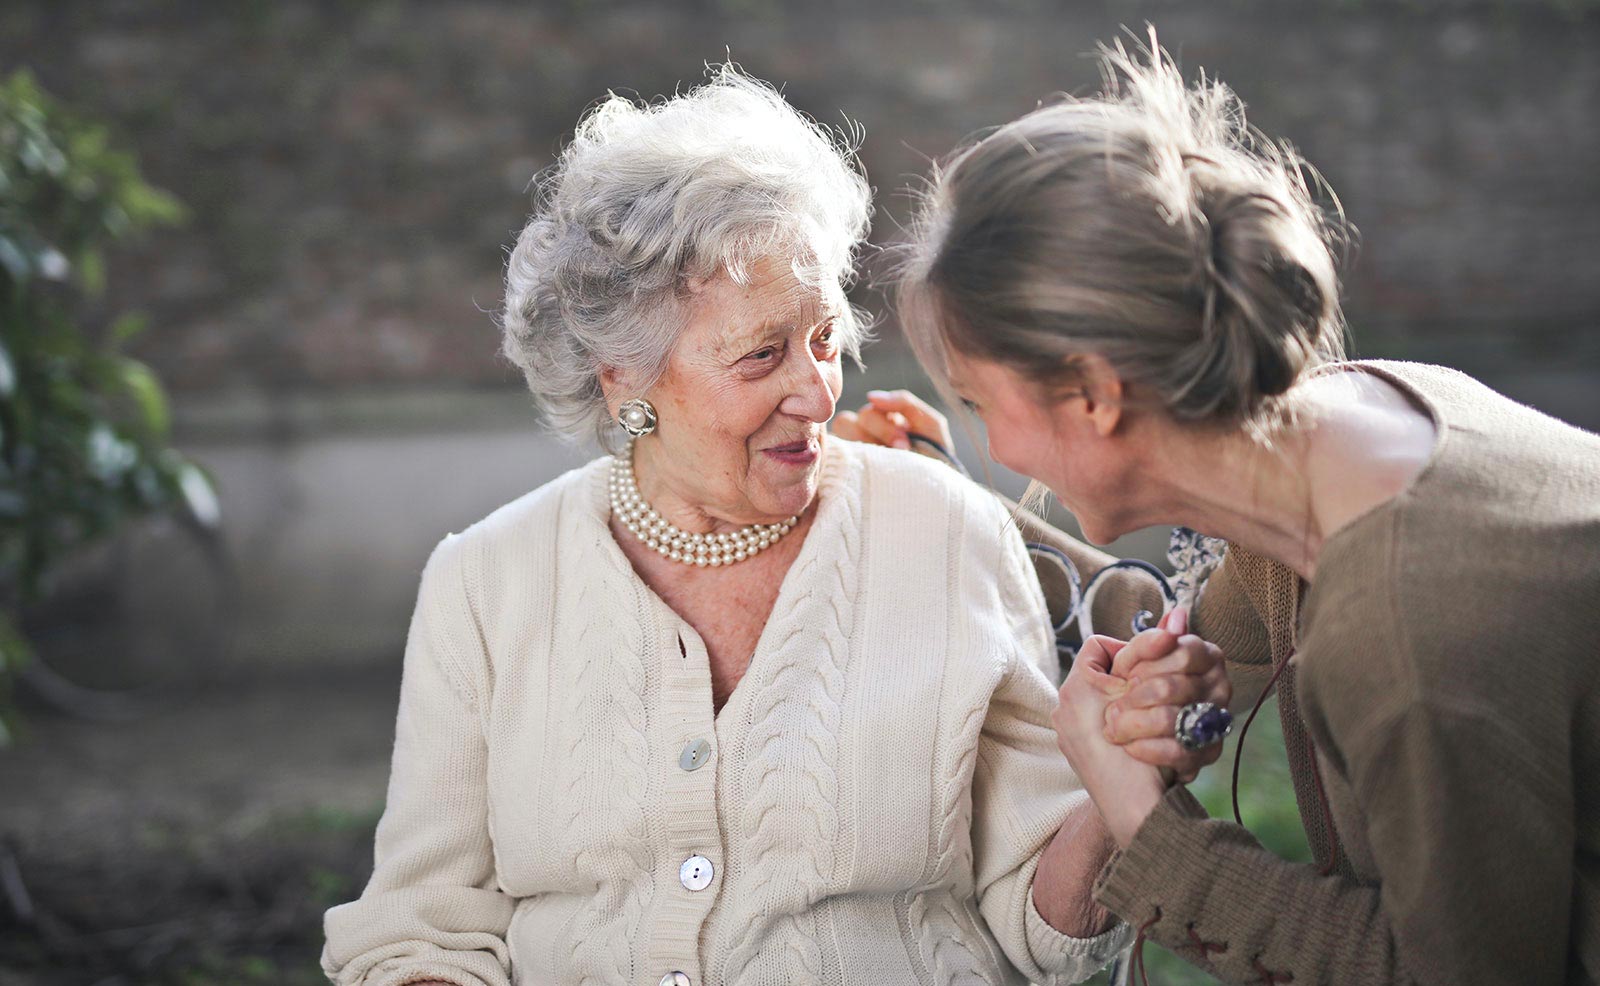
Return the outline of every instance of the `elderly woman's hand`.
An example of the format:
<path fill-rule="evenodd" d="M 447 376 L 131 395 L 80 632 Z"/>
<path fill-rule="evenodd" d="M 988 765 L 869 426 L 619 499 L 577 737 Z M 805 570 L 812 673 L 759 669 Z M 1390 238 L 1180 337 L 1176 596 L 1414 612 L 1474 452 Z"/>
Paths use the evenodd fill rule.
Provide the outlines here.
<path fill-rule="evenodd" d="M 1109 741 L 1104 733 L 1108 706 L 1127 692 L 1129 683 L 1111 673 L 1116 656 L 1129 648 L 1141 651 L 1151 648 L 1156 639 L 1151 637 L 1125 642 L 1098 635 L 1089 637 L 1080 649 L 1061 688 L 1057 707 L 1052 716 L 1059 746 L 1084 785 L 1117 845 L 1125 848 L 1168 787 L 1158 768 L 1133 758 L 1127 749 Z"/>
<path fill-rule="evenodd" d="M 936 441 L 946 450 L 952 450 L 951 435 L 946 417 L 908 390 L 872 391 L 867 394 L 869 402 L 858 411 L 839 411 L 833 422 L 832 430 L 835 435 L 845 439 L 903 449 L 913 449 L 909 436 L 916 434 Z M 919 446 L 917 450 L 932 455 L 931 451 Z"/>
<path fill-rule="evenodd" d="M 1174 735 L 1180 709 L 1191 703 L 1210 702 L 1226 708 L 1233 692 L 1225 671 L 1221 649 L 1187 632 L 1188 612 L 1181 608 L 1172 611 L 1159 628 L 1147 631 L 1130 641 L 1141 645 L 1121 648 L 1114 657 L 1111 673 L 1126 682 L 1126 691 L 1107 706 L 1104 735 L 1140 761 L 1169 770 L 1182 784 L 1193 780 L 1202 768 L 1216 761 L 1223 750 L 1220 742 L 1193 751 L 1185 749 Z"/>

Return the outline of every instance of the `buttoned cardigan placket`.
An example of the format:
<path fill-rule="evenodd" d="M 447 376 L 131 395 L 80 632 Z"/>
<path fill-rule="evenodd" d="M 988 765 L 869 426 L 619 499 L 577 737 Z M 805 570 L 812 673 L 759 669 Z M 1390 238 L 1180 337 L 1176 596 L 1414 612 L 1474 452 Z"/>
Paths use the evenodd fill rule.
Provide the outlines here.
<path fill-rule="evenodd" d="M 729 764 L 722 748 L 730 735 L 736 745 L 745 741 L 737 723 L 751 699 L 751 681 L 733 690 L 720 716 L 714 711 L 709 658 L 704 641 L 695 629 L 641 582 L 640 602 L 651 610 L 641 622 L 647 628 L 646 651 L 660 656 L 647 662 L 650 672 L 658 674 L 659 718 L 652 716 L 651 743 L 669 755 L 653 762 L 666 772 L 659 789 L 665 851 L 657 857 L 651 905 L 639 938 L 646 943 L 634 978 L 638 986 L 701 986 L 706 980 L 699 953 L 701 933 L 726 881 L 727 833 L 723 832 L 719 798 L 724 770 L 742 769 Z M 797 569 L 820 549 L 809 537 L 835 538 L 842 506 L 825 504 L 795 564 Z M 786 607 L 783 591 L 751 659 L 752 668 L 761 660 L 769 638 L 797 619 L 797 613 Z M 830 458 L 822 482 L 822 490 L 838 492 L 843 453 Z M 597 518 L 604 525 L 610 513 L 603 484 L 597 478 L 593 495 Z M 830 586 L 828 592 L 848 594 L 844 587 Z M 622 561 L 620 548 L 606 545 Z M 788 592 L 790 577 L 786 576 L 783 589 Z"/>
<path fill-rule="evenodd" d="M 724 841 L 718 818 L 717 797 L 718 756 L 707 650 L 699 635 L 675 614 L 663 614 L 660 648 L 661 739 L 676 756 L 670 759 L 662 792 L 666 851 L 656 877 L 655 905 L 645 964 L 639 976 L 639 986 L 699 986 L 704 980 L 699 958 L 699 933 L 721 891 Z"/>

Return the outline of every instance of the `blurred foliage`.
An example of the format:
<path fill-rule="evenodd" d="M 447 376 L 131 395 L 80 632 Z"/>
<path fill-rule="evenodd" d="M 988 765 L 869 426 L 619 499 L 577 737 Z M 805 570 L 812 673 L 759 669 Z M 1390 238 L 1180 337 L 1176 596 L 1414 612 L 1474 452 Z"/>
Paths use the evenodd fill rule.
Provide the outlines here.
<path fill-rule="evenodd" d="M 164 389 L 150 368 L 126 354 L 125 346 L 146 327 L 138 317 L 90 318 L 86 313 L 106 283 L 106 247 L 144 228 L 180 222 L 184 211 L 174 198 L 144 183 L 132 154 L 113 148 L 104 128 L 75 115 L 48 97 L 25 70 L 0 83 L 0 747 L 8 742 L 9 686 L 21 664 L 34 656 L 20 623 L 21 612 L 47 592 L 51 571 L 73 553 L 117 534 L 130 520 L 158 511 L 177 511 L 198 525 L 216 526 L 217 501 L 207 475 L 168 446 L 169 411 Z"/>

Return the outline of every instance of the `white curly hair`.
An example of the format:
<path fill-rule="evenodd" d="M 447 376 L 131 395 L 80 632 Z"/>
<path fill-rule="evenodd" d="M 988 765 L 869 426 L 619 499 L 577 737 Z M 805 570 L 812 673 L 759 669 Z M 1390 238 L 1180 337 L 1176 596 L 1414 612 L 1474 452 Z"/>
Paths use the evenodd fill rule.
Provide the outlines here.
<path fill-rule="evenodd" d="M 536 208 L 510 253 L 507 266 L 502 351 L 522 372 L 550 427 L 570 441 L 592 436 L 612 450 L 621 436 L 607 413 L 599 375 L 608 366 L 651 384 L 660 374 L 686 321 L 690 282 L 723 274 L 743 284 L 755 262 L 781 257 L 803 281 L 840 298 L 854 281 L 856 256 L 868 233 L 872 195 L 857 155 L 860 130 L 827 128 L 793 109 L 776 89 L 730 64 L 708 67 L 709 81 L 687 92 L 645 104 L 611 93 L 581 118 L 573 139 L 553 166 L 536 178 Z M 847 306 L 837 326 L 843 350 L 856 358 L 869 326 L 859 311 Z"/>

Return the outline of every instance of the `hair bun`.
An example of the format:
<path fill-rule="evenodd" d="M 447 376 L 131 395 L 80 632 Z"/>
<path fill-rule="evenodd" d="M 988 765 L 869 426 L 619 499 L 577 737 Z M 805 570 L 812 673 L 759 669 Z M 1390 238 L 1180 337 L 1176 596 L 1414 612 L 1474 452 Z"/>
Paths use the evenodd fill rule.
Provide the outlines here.
<path fill-rule="evenodd" d="M 1078 384 L 1075 357 L 1089 352 L 1107 360 L 1125 382 L 1180 421 L 1262 424 L 1311 365 L 1343 355 L 1343 329 L 1333 248 L 1345 235 L 1336 204 L 1325 213 L 1308 185 L 1314 173 L 1290 147 L 1270 141 L 1245 123 L 1243 105 L 1229 87 L 1205 74 L 1192 88 L 1152 34 L 1149 46 L 1132 53 L 1121 43 L 1102 48 L 1103 93 L 1042 107 L 965 147 L 940 168 L 919 212 L 899 296 L 917 355 L 935 367 L 944 348 L 1000 361 L 1051 388 Z"/>
<path fill-rule="evenodd" d="M 1294 204 L 1263 188 L 1210 188 L 1222 175 L 1195 175 L 1195 231 L 1201 310 L 1201 328 L 1194 376 L 1171 404 L 1179 417 L 1204 417 L 1221 412 L 1251 416 L 1272 398 L 1286 393 L 1324 349 L 1323 339 L 1337 319 L 1332 265 L 1324 244 L 1300 218 Z M 1313 265 L 1322 267 L 1320 278 Z"/>

